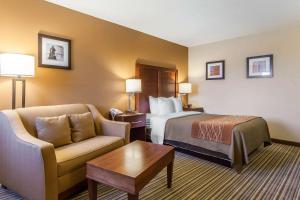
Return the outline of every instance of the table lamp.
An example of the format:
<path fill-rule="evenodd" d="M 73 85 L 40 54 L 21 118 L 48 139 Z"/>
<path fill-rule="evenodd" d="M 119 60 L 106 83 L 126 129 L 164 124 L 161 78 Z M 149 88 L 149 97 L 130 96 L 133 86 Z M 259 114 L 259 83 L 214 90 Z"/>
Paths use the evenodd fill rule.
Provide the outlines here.
<path fill-rule="evenodd" d="M 29 55 L 18 54 L 8 53 L 4 53 L 0 54 L 0 76 L 3 76 L 14 77 L 12 80 L 12 109 L 16 109 L 16 82 L 18 81 L 22 82 L 22 107 L 25 107 L 25 100 L 26 84 L 26 80 L 22 78 L 25 77 L 33 77 L 35 73 L 35 64 L 34 57 Z"/>
<path fill-rule="evenodd" d="M 128 93 L 128 108 L 127 112 L 133 112 L 133 110 L 131 108 L 131 96 L 134 96 L 135 94 L 136 93 L 141 92 L 141 79 L 127 79 L 126 82 L 126 93 Z"/>
<path fill-rule="evenodd" d="M 180 83 L 179 86 L 179 93 L 182 97 L 184 95 L 188 96 L 187 95 L 192 92 L 192 84 L 190 83 Z M 187 104 L 186 108 L 187 106 L 189 109 L 192 105 L 191 104 Z"/>

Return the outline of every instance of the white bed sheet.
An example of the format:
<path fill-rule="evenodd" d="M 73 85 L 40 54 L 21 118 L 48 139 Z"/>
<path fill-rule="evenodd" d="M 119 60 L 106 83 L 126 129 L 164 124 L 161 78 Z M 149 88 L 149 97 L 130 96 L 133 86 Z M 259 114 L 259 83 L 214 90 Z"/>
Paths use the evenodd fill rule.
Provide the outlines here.
<path fill-rule="evenodd" d="M 151 139 L 153 143 L 159 144 L 163 144 L 165 132 L 165 128 L 166 124 L 169 119 L 182 117 L 192 115 L 196 115 L 202 112 L 188 111 L 184 111 L 182 112 L 173 113 L 166 115 L 155 115 L 151 114 L 147 115 L 147 119 L 150 120 L 151 132 Z"/>

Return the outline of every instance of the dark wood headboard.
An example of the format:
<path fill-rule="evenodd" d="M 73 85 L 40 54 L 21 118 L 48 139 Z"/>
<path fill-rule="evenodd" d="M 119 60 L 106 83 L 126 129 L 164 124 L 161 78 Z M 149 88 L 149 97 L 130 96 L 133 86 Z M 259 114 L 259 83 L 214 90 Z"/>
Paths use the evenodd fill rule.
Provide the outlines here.
<path fill-rule="evenodd" d="M 149 96 L 158 97 L 166 97 L 177 96 L 177 78 L 178 70 L 176 69 L 153 66 L 142 64 L 136 64 L 136 78 L 141 79 L 142 83 L 142 92 L 136 95 L 136 111 L 144 113 L 150 113 L 149 100 Z"/>

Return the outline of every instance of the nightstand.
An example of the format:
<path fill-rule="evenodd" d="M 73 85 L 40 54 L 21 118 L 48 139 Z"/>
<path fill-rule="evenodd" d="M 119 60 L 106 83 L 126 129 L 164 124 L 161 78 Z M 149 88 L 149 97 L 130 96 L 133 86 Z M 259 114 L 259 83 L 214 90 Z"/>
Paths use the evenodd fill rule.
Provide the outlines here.
<path fill-rule="evenodd" d="M 189 108 L 185 107 L 184 106 L 183 111 L 191 111 L 204 112 L 204 108 L 202 107 L 196 107 L 192 108 L 194 107 Z"/>
<path fill-rule="evenodd" d="M 131 125 L 130 138 L 130 142 L 132 142 L 136 140 L 139 140 L 146 141 L 146 114 L 142 113 L 125 113 L 127 114 L 122 114 L 115 116 L 114 120 L 116 121 L 129 122 Z"/>

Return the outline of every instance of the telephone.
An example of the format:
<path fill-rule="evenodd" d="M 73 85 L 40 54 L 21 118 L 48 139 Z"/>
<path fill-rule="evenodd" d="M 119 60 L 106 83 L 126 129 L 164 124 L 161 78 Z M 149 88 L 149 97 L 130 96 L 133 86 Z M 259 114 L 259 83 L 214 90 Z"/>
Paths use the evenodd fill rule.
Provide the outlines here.
<path fill-rule="evenodd" d="M 115 108 L 111 108 L 110 111 L 111 116 L 114 121 L 115 116 L 121 114 L 122 114 L 124 113 L 120 110 Z"/>

